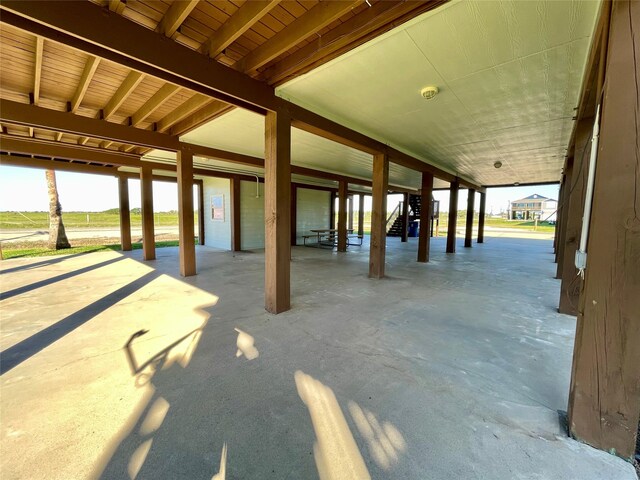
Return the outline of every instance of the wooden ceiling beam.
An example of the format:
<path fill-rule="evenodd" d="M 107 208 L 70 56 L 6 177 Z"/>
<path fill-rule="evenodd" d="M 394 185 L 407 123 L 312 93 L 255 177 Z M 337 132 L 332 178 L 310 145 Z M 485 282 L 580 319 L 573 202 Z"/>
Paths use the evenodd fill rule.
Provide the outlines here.
<path fill-rule="evenodd" d="M 131 116 L 131 125 L 135 127 L 144 121 L 162 105 L 166 101 L 179 91 L 181 87 L 171 84 L 164 84 L 150 99 Z"/>
<path fill-rule="evenodd" d="M 186 118 L 199 109 L 215 101 L 213 98 L 198 94 L 195 95 L 157 122 L 156 129 L 159 132 L 165 132 L 171 128 L 175 124 Z"/>
<path fill-rule="evenodd" d="M 233 106 L 216 100 L 201 108 L 188 117 L 175 124 L 171 127 L 170 132 L 173 135 L 182 135 L 228 112 L 236 108 Z"/>
<path fill-rule="evenodd" d="M 3 99 L 0 99 L 0 121 L 13 124 L 56 131 L 60 133 L 66 133 L 100 139 L 115 141 L 132 145 L 136 145 L 174 151 L 179 148 L 179 142 L 177 137 L 147 130 L 140 129 L 92 118 L 80 116 L 66 112 L 62 112 Z"/>
<path fill-rule="evenodd" d="M 34 83 L 32 96 L 31 100 L 34 105 L 38 105 L 40 98 L 40 90 L 42 70 L 43 59 L 44 43 L 44 39 L 41 37 L 36 37 L 36 44 L 34 64 Z"/>
<path fill-rule="evenodd" d="M 103 166 L 87 165 L 76 163 L 71 163 L 71 161 L 57 161 L 53 159 L 48 159 L 32 158 L 31 156 L 19 155 L 0 154 L 0 163 L 3 165 L 8 165 L 28 168 L 49 169 L 82 173 L 117 176 L 118 172 L 117 167 L 109 167 Z"/>
<path fill-rule="evenodd" d="M 108 121 L 110 117 L 115 114 L 120 107 L 145 77 L 142 73 L 135 71 L 131 71 L 102 110 L 102 118 Z"/>
<path fill-rule="evenodd" d="M 157 30 L 159 32 L 170 38 L 174 35 L 182 24 L 192 11 L 198 5 L 198 0 L 175 0 L 171 5 L 158 25 Z"/>
<path fill-rule="evenodd" d="M 320 2 L 306 13 L 295 20 L 268 40 L 238 61 L 234 66 L 237 70 L 250 74 L 288 50 L 306 38 L 312 35 L 341 17 L 357 5 L 361 4 L 363 0 L 336 0 L 328 2 Z"/>
<path fill-rule="evenodd" d="M 100 60 L 98 57 L 90 56 L 87 60 L 73 99 L 71 100 L 69 112 L 75 113 L 80 106 L 97 68 L 99 64 Z"/>
<path fill-rule="evenodd" d="M 121 0 L 108 0 L 108 4 L 109 10 L 113 12 L 121 15 L 126 7 L 126 4 Z"/>
<path fill-rule="evenodd" d="M 223 52 L 226 47 L 230 45 L 240 37 L 273 8 L 279 4 L 281 0 L 270 0 L 264 1 L 260 0 L 258 1 L 247 1 L 226 21 L 220 27 L 208 40 L 204 42 L 199 51 L 213 58 Z"/>
<path fill-rule="evenodd" d="M 42 8 L 41 3 L 22 0 L 7 0 L 0 3 L 2 22 L 100 57 L 234 105 L 256 111 L 274 110 L 276 102 L 273 90 L 267 85 L 210 59 L 203 55 L 166 38 L 126 18 L 108 11 L 97 5 L 87 1 L 77 2 L 47 2 L 47 8 Z M 68 14 L 71 8 L 73 15 Z"/>

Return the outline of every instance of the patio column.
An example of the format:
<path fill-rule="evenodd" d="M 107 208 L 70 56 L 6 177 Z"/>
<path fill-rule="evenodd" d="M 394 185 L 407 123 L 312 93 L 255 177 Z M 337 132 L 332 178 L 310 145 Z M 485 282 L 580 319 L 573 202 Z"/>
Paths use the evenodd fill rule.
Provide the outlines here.
<path fill-rule="evenodd" d="M 640 99 L 637 88 L 637 67 L 640 59 L 640 2 L 625 0 L 614 0 L 612 4 L 603 99 L 599 146 L 587 249 L 587 263 L 578 314 L 568 414 L 570 432 L 572 436 L 597 448 L 611 452 L 630 461 L 633 457 L 640 413 L 640 384 L 638 380 L 638 366 L 640 362 L 640 277 L 638 269 L 640 250 L 640 198 L 638 189 L 640 166 L 638 151 L 640 135 L 636 121 Z"/>
<path fill-rule="evenodd" d="M 379 279 L 384 277 L 385 265 L 386 233 L 387 198 L 389 167 L 389 160 L 387 154 L 375 154 L 373 160 L 372 204 L 369 271 L 369 277 Z"/>
<path fill-rule="evenodd" d="M 340 252 L 346 252 L 347 246 L 347 209 L 348 183 L 344 180 L 340 180 L 339 184 L 338 201 L 338 226 L 337 230 L 338 236 L 337 250 Z"/>
<path fill-rule="evenodd" d="M 466 218 L 465 241 L 464 245 L 467 249 L 472 247 L 472 235 L 474 214 L 475 196 L 476 190 L 469 187 L 467 195 L 467 209 Z"/>
<path fill-rule="evenodd" d="M 403 197 L 403 205 L 401 213 L 402 223 L 401 242 L 408 242 L 408 223 L 409 219 L 408 210 L 409 204 L 408 206 L 409 194 L 404 192 Z"/>
<path fill-rule="evenodd" d="M 565 196 L 565 208 L 567 212 L 563 228 L 564 236 L 562 243 L 562 265 L 560 271 L 561 285 L 558 311 L 563 314 L 578 315 L 578 304 L 581 286 L 581 279 L 575 266 L 575 253 L 579 246 L 584 208 L 589 159 L 591 147 L 591 139 L 594 117 L 589 117 L 578 122 L 575 141 L 572 183 Z"/>
<path fill-rule="evenodd" d="M 290 222 L 291 246 L 296 246 L 297 244 L 297 186 L 292 184 L 291 191 L 291 215 Z"/>
<path fill-rule="evenodd" d="M 290 251 L 291 167 L 290 163 L 291 153 L 291 125 L 289 115 L 283 111 L 267 112 L 265 122 L 265 306 L 266 310 L 275 314 L 283 312 L 290 309 Z"/>
<path fill-rule="evenodd" d="M 420 217 L 419 240 L 417 262 L 428 262 L 429 260 L 431 225 L 432 198 L 433 186 L 433 175 L 424 171 L 422 175 L 421 198 Z"/>
<path fill-rule="evenodd" d="M 363 237 L 364 233 L 364 194 L 360 194 L 359 196 L 358 219 L 358 235 Z"/>
<path fill-rule="evenodd" d="M 126 176 L 121 175 L 118 177 L 119 197 L 119 207 L 120 225 L 121 245 L 122 251 L 132 251 L 131 236 L 130 207 L 129 197 L 128 180 Z"/>
<path fill-rule="evenodd" d="M 328 228 L 330 229 L 334 229 L 335 227 L 335 208 L 336 192 L 332 191 L 330 195 L 330 203 L 329 220 L 329 224 Z"/>
<path fill-rule="evenodd" d="M 153 201 L 152 170 L 151 167 L 143 165 L 140 170 L 141 206 L 142 226 L 143 260 L 155 260 L 156 256 L 155 251 L 154 220 Z"/>
<path fill-rule="evenodd" d="M 179 254 L 180 272 L 181 276 L 192 276 L 196 274 L 196 261 L 195 250 L 194 227 L 193 183 L 193 155 L 191 151 L 187 149 L 177 150 L 177 165 L 178 208 L 179 230 Z"/>
<path fill-rule="evenodd" d="M 554 252 L 554 263 L 557 263 L 558 240 L 558 236 L 561 214 L 564 195 L 564 173 L 560 182 L 558 198 L 558 206 L 556 210 L 556 222 L 554 232 L 553 250 Z"/>
<path fill-rule="evenodd" d="M 456 239 L 457 217 L 458 194 L 459 190 L 459 180 L 456 178 L 450 185 L 450 196 L 448 220 L 448 225 L 446 249 L 446 253 L 455 253 L 456 249 Z"/>
<path fill-rule="evenodd" d="M 197 180 L 196 182 L 198 186 L 198 245 L 205 245 L 205 224 L 204 217 L 205 219 L 204 202 L 204 191 L 203 180 Z"/>
<path fill-rule="evenodd" d="M 235 175 L 230 178 L 230 205 L 231 227 L 231 249 L 233 252 L 237 252 L 241 251 L 241 181 L 239 176 Z"/>
<path fill-rule="evenodd" d="M 355 195 L 352 194 L 348 195 L 348 229 L 353 231 L 354 227 L 354 196 Z"/>
<path fill-rule="evenodd" d="M 556 278 L 558 279 L 562 278 L 562 271 L 564 263 L 564 250 L 566 234 L 567 219 L 569 211 L 567 203 L 569 196 L 569 192 L 573 182 L 573 174 L 574 154 L 572 150 L 567 160 L 565 169 L 564 182 L 565 183 L 562 211 L 562 215 L 560 221 L 558 237 L 558 245 Z"/>
<path fill-rule="evenodd" d="M 486 192 L 481 192 L 480 195 L 479 216 L 478 229 L 477 243 L 484 243 L 484 228 L 485 224 L 486 204 Z"/>

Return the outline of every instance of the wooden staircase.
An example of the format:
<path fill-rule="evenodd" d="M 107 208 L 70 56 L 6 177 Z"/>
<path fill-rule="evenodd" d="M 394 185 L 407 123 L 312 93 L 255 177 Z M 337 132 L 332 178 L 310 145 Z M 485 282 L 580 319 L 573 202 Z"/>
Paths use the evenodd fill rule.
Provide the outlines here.
<path fill-rule="evenodd" d="M 387 236 L 392 237 L 398 237 L 402 236 L 402 231 L 403 225 L 402 216 L 403 202 L 399 202 L 399 203 L 392 213 L 387 219 Z M 409 195 L 409 222 L 419 220 L 421 211 L 421 195 Z M 431 220 L 434 221 L 434 212 L 437 217 L 439 210 L 439 202 L 432 199 L 432 203 L 433 209 L 431 213 Z"/>

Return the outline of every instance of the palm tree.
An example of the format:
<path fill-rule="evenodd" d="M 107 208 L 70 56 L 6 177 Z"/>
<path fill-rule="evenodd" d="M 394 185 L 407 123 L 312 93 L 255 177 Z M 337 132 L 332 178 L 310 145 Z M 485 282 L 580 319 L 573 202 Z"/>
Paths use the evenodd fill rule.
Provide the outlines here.
<path fill-rule="evenodd" d="M 50 220 L 49 233 L 48 248 L 57 250 L 71 247 L 66 235 L 62 219 L 62 212 L 57 189 L 55 171 L 53 170 L 46 170 L 46 176 L 49 200 L 49 214 Z"/>

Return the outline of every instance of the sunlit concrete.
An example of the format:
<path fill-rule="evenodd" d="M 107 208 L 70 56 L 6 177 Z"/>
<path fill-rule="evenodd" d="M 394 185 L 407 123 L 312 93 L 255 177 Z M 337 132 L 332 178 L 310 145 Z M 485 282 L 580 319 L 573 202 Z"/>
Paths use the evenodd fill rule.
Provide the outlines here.
<path fill-rule="evenodd" d="M 230 253 L 199 247 L 197 277 L 179 278 L 177 248 L 159 248 L 157 261 L 141 262 L 141 251 L 4 261 L 0 263 L 2 295 L 1 468 L 3 478 L 295 479 L 376 478 L 438 479 L 636 479 L 632 465 L 567 438 L 558 412 L 566 409 L 575 319 L 556 313 L 558 289 L 550 240 L 487 238 L 486 244 L 445 256 L 443 238 L 433 240 L 430 264 L 415 263 L 417 238 L 404 244 L 392 237 L 387 253 L 387 279 L 368 280 L 368 245 L 340 253 L 296 246 L 292 256 L 292 310 L 274 317 L 263 310 L 263 252 Z"/>

